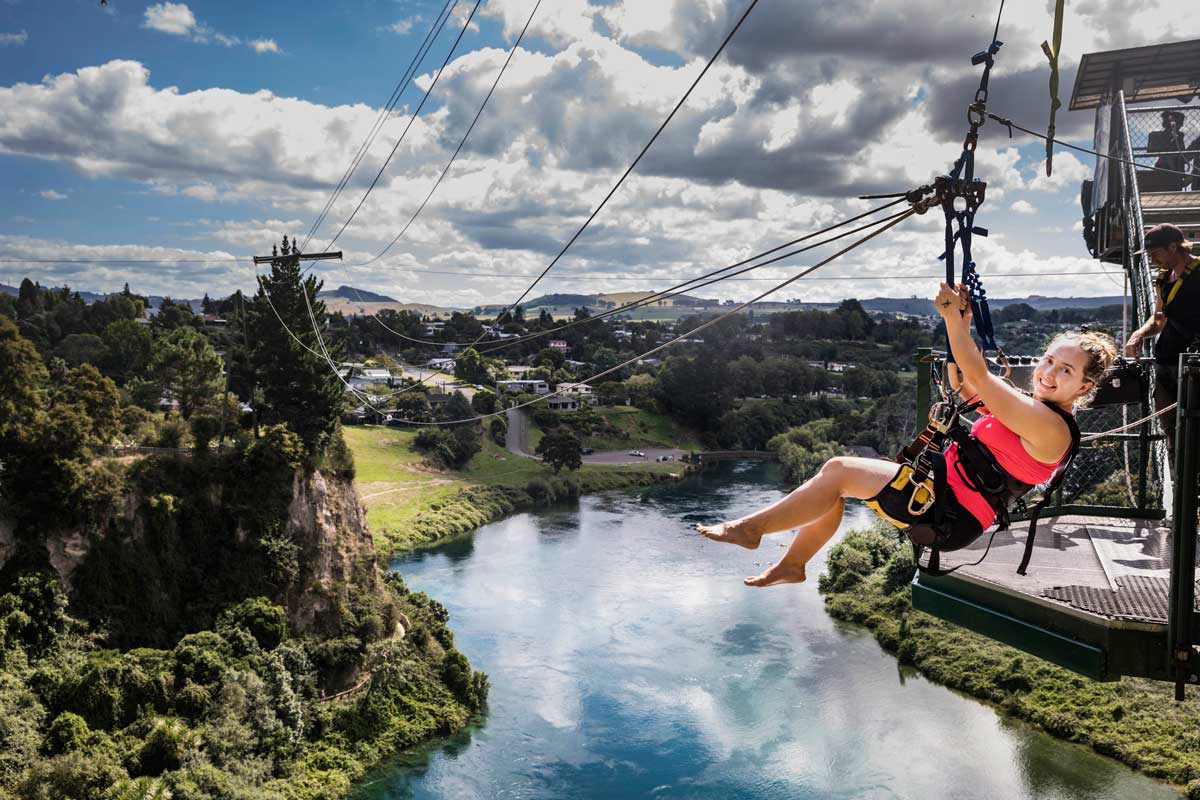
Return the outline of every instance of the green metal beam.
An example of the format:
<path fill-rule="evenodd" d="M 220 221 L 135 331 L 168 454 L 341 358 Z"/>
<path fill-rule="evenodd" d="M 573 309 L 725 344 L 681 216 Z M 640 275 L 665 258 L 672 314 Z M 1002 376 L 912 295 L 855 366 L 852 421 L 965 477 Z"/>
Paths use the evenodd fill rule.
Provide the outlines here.
<path fill-rule="evenodd" d="M 912 587 L 912 603 L 915 608 L 995 640 L 1017 648 L 1045 660 L 1095 680 L 1115 680 L 1120 676 L 1108 674 L 1106 654 L 1101 648 L 1063 636 L 1047 629 L 1023 621 L 1017 618 L 940 590 L 914 583 Z"/>

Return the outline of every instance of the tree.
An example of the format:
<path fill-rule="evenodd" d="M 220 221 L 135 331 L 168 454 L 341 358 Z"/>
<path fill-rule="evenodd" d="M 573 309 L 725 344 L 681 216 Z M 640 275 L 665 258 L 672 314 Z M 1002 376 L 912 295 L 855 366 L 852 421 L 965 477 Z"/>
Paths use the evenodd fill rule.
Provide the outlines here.
<path fill-rule="evenodd" d="M 212 403 L 223 389 L 222 360 L 202 333 L 190 327 L 179 327 L 160 339 L 155 346 L 152 361 L 152 371 L 163 392 L 178 403 L 180 412 L 184 419 L 189 419 L 193 412 Z"/>
<path fill-rule="evenodd" d="M 454 376 L 460 380 L 470 383 L 478 383 L 488 379 L 489 375 L 485 358 L 474 348 L 468 348 L 455 359 Z"/>
<path fill-rule="evenodd" d="M 170 297 L 165 297 L 161 302 L 157 313 L 153 319 L 154 326 L 161 329 L 170 331 L 185 326 L 196 326 L 196 316 L 192 311 L 190 306 L 185 303 L 174 302 Z"/>
<path fill-rule="evenodd" d="M 145 325 L 136 323 L 132 320 L 118 320 L 108 324 L 104 329 L 102 337 L 106 350 L 103 371 L 123 385 L 133 377 L 140 376 L 147 368 L 152 357 L 153 345 L 151 336 Z"/>
<path fill-rule="evenodd" d="M 101 337 L 88 333 L 67 335 L 58 345 L 57 354 L 73 367 L 83 364 L 93 364 L 100 365 L 106 361 L 106 347 Z"/>
<path fill-rule="evenodd" d="M 562 366 L 566 357 L 564 352 L 551 348 L 543 348 L 534 359 L 535 364 L 544 365 L 548 362 L 551 368 L 556 370 Z"/>
<path fill-rule="evenodd" d="M 543 457 L 544 462 L 551 466 L 556 474 L 564 467 L 570 470 L 578 470 L 582 465 L 582 453 L 579 441 L 569 429 L 559 427 L 544 434 L 535 451 L 539 455 Z"/>
<path fill-rule="evenodd" d="M 318 451 L 333 433 L 340 417 L 344 387 L 331 365 L 315 354 L 323 352 L 316 331 L 326 332 L 327 314 L 325 305 L 317 296 L 323 285 L 312 273 L 302 279 L 300 262 L 285 236 L 282 251 L 272 262 L 271 274 L 259 277 L 259 288 L 253 304 L 253 348 L 251 360 L 262 392 L 261 415 L 267 422 L 285 423 L 300 436 L 310 453 Z M 281 321 L 292 333 L 282 328 Z"/>
<path fill-rule="evenodd" d="M 477 391 L 471 400 L 471 406 L 474 412 L 478 414 L 490 414 L 496 411 L 498 404 L 496 394 L 490 391 Z"/>

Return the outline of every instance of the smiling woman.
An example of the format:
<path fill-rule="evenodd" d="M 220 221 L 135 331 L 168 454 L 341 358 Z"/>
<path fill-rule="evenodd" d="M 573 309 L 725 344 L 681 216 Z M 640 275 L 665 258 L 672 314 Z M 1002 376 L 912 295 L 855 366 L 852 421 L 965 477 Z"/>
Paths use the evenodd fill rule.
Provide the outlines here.
<path fill-rule="evenodd" d="M 922 475 L 915 466 L 884 459 L 836 457 L 827 462 L 817 475 L 782 499 L 741 519 L 713 526 L 697 525 L 697 530 L 710 539 L 755 549 L 765 534 L 799 527 L 797 534 L 784 557 L 761 575 L 744 580 L 753 587 L 805 581 L 807 563 L 839 528 L 847 498 L 865 500 L 882 517 L 905 532 L 916 545 L 952 551 L 967 546 L 998 518 L 1002 528 L 1007 524 L 1007 507 L 1032 487 L 1050 480 L 1073 454 L 1080 436 L 1072 415 L 1076 405 L 1086 401 L 1116 356 L 1115 345 L 1109 337 L 1097 333 L 1059 335 L 1050 345 L 1035 370 L 1030 395 L 992 374 L 970 334 L 971 314 L 967 287 L 942 284 L 934 305 L 944 320 L 951 349 L 961 372 L 960 396 L 982 414 L 968 432 L 952 433 L 953 443 L 942 453 L 931 454 L 930 474 Z"/>

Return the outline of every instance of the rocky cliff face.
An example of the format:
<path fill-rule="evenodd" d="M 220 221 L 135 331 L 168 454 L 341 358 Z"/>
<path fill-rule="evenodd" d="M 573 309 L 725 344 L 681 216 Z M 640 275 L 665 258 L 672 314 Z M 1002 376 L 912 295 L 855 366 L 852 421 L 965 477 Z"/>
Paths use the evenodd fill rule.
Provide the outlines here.
<path fill-rule="evenodd" d="M 352 479 L 303 469 L 271 475 L 238 476 L 219 468 L 205 471 L 192 465 L 163 463 L 130 475 L 123 490 L 102 514 L 93 514 L 76 526 L 43 532 L 41 560 L 56 573 L 72 604 L 72 613 L 97 623 L 121 646 L 169 646 L 187 631 L 211 627 L 222 609 L 247 597 L 264 596 L 286 607 L 293 633 L 324 638 L 360 634 L 365 624 L 387 624 L 390 604 L 377 567 L 373 542 Z M 10 527 L 0 523 L 0 570 L 24 543 L 16 542 Z"/>
<path fill-rule="evenodd" d="M 374 594 L 380 590 L 372 538 L 366 524 L 365 511 L 350 479 L 328 477 L 318 472 L 306 474 L 297 469 L 293 484 L 293 496 L 288 508 L 287 534 L 300 548 L 300 572 L 286 599 L 286 605 L 294 632 L 299 635 L 328 632 L 339 623 L 339 608 L 348 601 L 347 587 Z"/>

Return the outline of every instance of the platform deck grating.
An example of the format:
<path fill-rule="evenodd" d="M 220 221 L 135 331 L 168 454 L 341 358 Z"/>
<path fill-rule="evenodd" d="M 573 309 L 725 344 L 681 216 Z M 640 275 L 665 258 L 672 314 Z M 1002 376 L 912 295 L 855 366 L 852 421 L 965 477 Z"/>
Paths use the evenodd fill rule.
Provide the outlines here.
<path fill-rule="evenodd" d="M 1133 576 L 1115 579 L 1119 588 L 1113 590 L 1074 585 L 1054 587 L 1045 591 L 1043 596 L 1063 602 L 1081 610 L 1117 619 L 1127 619 L 1136 621 L 1166 623 L 1168 614 L 1169 581 L 1165 578 Z"/>
<path fill-rule="evenodd" d="M 1161 522 L 1089 517 L 1074 515 L 1045 519 L 1040 523 L 1027 576 L 1015 573 L 1024 549 L 1027 524 L 1016 522 L 1014 530 L 997 532 L 988 556 L 978 565 L 964 566 L 954 575 L 993 585 L 1008 592 L 1059 603 L 1109 618 L 1159 624 L 1165 622 L 1170 552 L 1169 531 Z M 987 546 L 987 534 L 968 548 L 942 555 L 943 569 L 976 561 Z"/>

